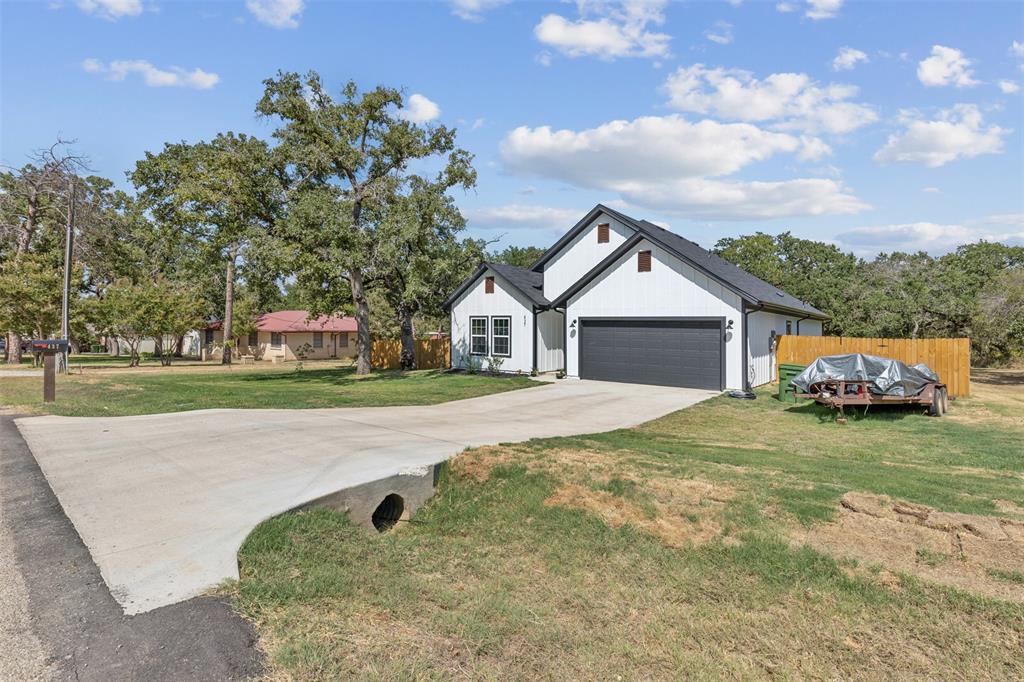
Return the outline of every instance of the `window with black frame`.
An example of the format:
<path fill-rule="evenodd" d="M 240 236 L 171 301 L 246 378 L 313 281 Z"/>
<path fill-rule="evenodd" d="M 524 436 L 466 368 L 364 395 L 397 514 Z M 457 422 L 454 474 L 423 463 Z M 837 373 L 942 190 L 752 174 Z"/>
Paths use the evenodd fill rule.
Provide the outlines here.
<path fill-rule="evenodd" d="M 495 356 L 510 357 L 511 353 L 511 317 L 494 317 L 492 320 L 492 354 Z"/>
<path fill-rule="evenodd" d="M 486 355 L 488 351 L 488 318 L 484 317 L 470 317 L 470 352 L 474 355 Z"/>

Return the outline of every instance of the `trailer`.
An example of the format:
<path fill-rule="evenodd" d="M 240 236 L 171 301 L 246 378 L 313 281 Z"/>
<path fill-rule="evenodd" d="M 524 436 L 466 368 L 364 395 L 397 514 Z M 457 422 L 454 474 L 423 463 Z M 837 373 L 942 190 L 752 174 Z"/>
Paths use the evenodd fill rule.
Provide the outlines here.
<path fill-rule="evenodd" d="M 863 406 L 865 415 L 871 405 L 889 405 L 912 404 L 924 406 L 930 416 L 941 417 L 947 410 L 949 397 L 946 385 L 940 382 L 928 382 L 918 394 L 908 396 L 879 394 L 871 391 L 871 381 L 865 380 L 828 379 L 811 385 L 808 392 L 795 394 L 799 398 L 811 399 L 834 410 L 838 410 L 837 423 L 846 424 L 845 407 Z"/>
<path fill-rule="evenodd" d="M 820 357 L 790 380 L 796 397 L 810 399 L 838 411 L 837 423 L 846 423 L 845 407 L 863 406 L 866 414 L 871 405 L 920 405 L 926 407 L 929 415 L 938 417 L 945 413 L 948 405 L 948 388 L 932 370 L 923 364 L 909 366 L 895 359 L 863 354 L 847 354 Z"/>

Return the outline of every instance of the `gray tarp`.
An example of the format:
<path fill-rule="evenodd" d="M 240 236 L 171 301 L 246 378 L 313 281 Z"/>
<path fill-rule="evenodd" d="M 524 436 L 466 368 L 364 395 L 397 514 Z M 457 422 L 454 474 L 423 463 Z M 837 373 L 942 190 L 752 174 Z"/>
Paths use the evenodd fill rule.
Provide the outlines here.
<path fill-rule="evenodd" d="M 918 364 L 911 367 L 897 360 L 876 356 L 861 354 L 845 354 L 819 357 L 791 381 L 802 392 L 807 393 L 812 385 L 828 379 L 861 380 L 872 381 L 868 389 L 875 394 L 898 396 L 913 396 L 919 393 L 927 383 L 939 381 L 938 375 L 924 364 Z"/>

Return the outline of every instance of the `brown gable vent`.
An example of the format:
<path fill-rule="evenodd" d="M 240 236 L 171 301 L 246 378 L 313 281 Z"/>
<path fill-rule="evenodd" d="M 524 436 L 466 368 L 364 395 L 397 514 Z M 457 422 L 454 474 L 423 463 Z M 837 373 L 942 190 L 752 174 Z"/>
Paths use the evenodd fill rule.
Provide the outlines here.
<path fill-rule="evenodd" d="M 607 223 L 602 223 L 597 226 L 597 231 L 598 243 L 609 243 L 610 239 L 610 225 Z"/>
<path fill-rule="evenodd" d="M 638 272 L 651 272 L 651 251 L 647 250 L 638 252 Z"/>
<path fill-rule="evenodd" d="M 485 278 L 485 293 L 490 294 L 494 293 L 494 276 L 489 276 Z"/>

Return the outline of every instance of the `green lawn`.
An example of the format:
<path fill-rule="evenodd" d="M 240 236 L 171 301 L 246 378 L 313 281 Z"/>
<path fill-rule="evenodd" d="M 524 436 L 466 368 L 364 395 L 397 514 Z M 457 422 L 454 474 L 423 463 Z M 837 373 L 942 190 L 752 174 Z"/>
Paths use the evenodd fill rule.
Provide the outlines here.
<path fill-rule="evenodd" d="M 96 368 L 113 368 L 122 367 L 127 368 L 130 360 L 128 354 L 116 356 L 100 353 L 98 354 L 83 354 L 71 355 L 69 359 L 69 366 L 73 371 L 79 368 L 87 369 Z M 9 365 L 5 363 L 0 363 L 0 372 L 12 369 L 32 369 L 33 356 L 27 352 L 22 358 L 20 365 Z M 198 366 L 212 364 L 201 362 L 198 358 L 192 357 L 174 358 L 173 366 Z M 141 353 L 140 358 L 140 367 L 162 367 L 159 358 L 154 358 L 151 353 Z"/>
<path fill-rule="evenodd" d="M 81 416 L 119 416 L 214 408 L 312 408 L 432 404 L 517 389 L 532 385 L 527 377 L 494 377 L 426 370 L 412 372 L 378 371 L 360 378 L 349 365 L 325 366 L 330 363 L 317 363 L 315 368 L 296 371 L 295 365 L 222 368 L 154 370 L 145 369 L 63 376 L 58 377 L 56 403 L 44 404 L 41 399 L 41 377 L 0 377 L 0 403 L 23 412 Z"/>
<path fill-rule="evenodd" d="M 341 513 L 325 510 L 286 514 L 260 525 L 240 550 L 241 581 L 229 589 L 239 609 L 256 623 L 275 676 L 291 679 L 684 679 L 843 678 L 1020 679 L 1024 676 L 1024 582 L 1024 523 L 1015 541 L 990 542 L 962 528 L 1024 520 L 1024 375 L 1011 382 L 976 384 L 976 397 L 953 402 L 949 416 L 934 420 L 911 410 L 880 411 L 839 426 L 817 406 L 783 406 L 762 390 L 755 402 L 719 398 L 628 431 L 475 449 L 454 460 L 434 500 L 408 522 L 381 536 L 356 528 Z M 883 494 L 899 507 L 940 522 L 933 529 L 890 510 Z M 877 506 L 897 521 L 841 507 L 841 500 Z M 977 516 L 939 518 L 918 505 Z"/>

